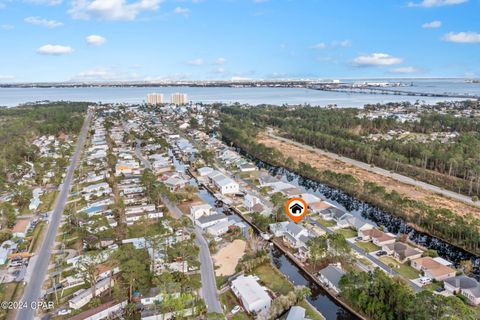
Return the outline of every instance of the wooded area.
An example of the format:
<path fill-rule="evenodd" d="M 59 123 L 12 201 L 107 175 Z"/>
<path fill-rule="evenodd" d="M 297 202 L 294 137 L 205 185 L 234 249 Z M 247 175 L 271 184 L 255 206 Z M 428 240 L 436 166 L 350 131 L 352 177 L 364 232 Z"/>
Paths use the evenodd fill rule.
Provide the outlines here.
<path fill-rule="evenodd" d="M 433 112 L 421 114 L 419 122 L 400 122 L 393 119 L 369 119 L 359 116 L 361 110 L 348 108 L 342 109 L 329 109 L 313 107 L 302 107 L 294 109 L 283 107 L 254 107 L 250 108 L 232 107 L 223 107 L 222 112 L 239 118 L 252 120 L 258 127 L 272 126 L 279 129 L 285 137 L 313 146 L 427 182 L 451 190 L 475 197 L 480 196 L 480 119 L 461 117 Z M 370 134 L 386 133 L 392 130 L 401 130 L 421 134 L 436 132 L 455 132 L 459 134 L 452 143 L 407 141 L 397 139 L 372 141 L 365 138 Z"/>
<path fill-rule="evenodd" d="M 434 208 L 427 203 L 403 196 L 395 191 L 389 192 L 383 187 L 373 182 L 362 183 L 352 175 L 339 173 L 328 170 L 320 171 L 306 163 L 293 161 L 291 157 L 286 157 L 278 150 L 257 142 L 256 136 L 263 128 L 252 123 L 249 117 L 241 117 L 237 114 L 226 112 L 222 116 L 220 131 L 224 139 L 255 157 L 274 166 L 284 167 L 299 174 L 304 177 L 312 179 L 343 191 L 359 199 L 372 204 L 396 216 L 413 225 L 418 229 L 471 252 L 476 254 L 480 254 L 480 220 L 471 214 L 466 212 L 461 216 L 445 208 Z"/>
<path fill-rule="evenodd" d="M 35 162 L 37 148 L 30 143 L 35 137 L 43 135 L 56 135 L 60 133 L 71 134 L 75 134 L 79 132 L 83 123 L 85 113 L 89 103 L 79 102 L 54 102 L 56 103 L 41 104 L 11 108 L 0 108 L 0 191 L 6 183 L 8 173 L 15 170 L 17 166 L 25 161 Z"/>

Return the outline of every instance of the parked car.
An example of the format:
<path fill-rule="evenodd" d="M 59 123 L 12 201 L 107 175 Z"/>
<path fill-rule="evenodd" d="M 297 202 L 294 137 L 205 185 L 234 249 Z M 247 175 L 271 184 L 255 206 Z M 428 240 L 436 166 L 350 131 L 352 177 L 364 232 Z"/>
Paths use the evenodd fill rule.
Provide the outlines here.
<path fill-rule="evenodd" d="M 67 315 L 71 313 L 71 310 L 69 309 L 62 309 L 58 311 L 58 315 Z"/>
<path fill-rule="evenodd" d="M 356 236 L 355 241 L 361 241 L 364 239 L 361 237 L 357 237 Z"/>
<path fill-rule="evenodd" d="M 423 285 L 430 283 L 432 280 L 432 278 L 428 277 L 421 277 L 420 279 L 420 283 Z"/>
<path fill-rule="evenodd" d="M 241 307 L 238 305 L 236 305 L 231 311 L 232 314 L 235 314 L 241 311 Z"/>
<path fill-rule="evenodd" d="M 380 251 L 379 251 L 375 254 L 378 256 L 383 256 L 387 254 L 387 252 L 382 250 Z"/>
<path fill-rule="evenodd" d="M 439 287 L 435 289 L 435 291 L 440 293 L 441 292 L 445 291 L 445 288 L 441 287 Z"/>

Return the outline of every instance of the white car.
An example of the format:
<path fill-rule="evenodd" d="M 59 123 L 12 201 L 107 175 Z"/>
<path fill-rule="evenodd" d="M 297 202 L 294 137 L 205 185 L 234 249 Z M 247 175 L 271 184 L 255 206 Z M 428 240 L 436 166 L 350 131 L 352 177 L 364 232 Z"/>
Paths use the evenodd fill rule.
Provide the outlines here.
<path fill-rule="evenodd" d="M 431 282 L 433 280 L 429 277 L 421 277 L 420 279 L 420 283 L 423 285 L 425 285 Z"/>
<path fill-rule="evenodd" d="M 238 305 L 236 305 L 231 311 L 232 314 L 235 314 L 241 311 L 241 307 Z"/>
<path fill-rule="evenodd" d="M 71 310 L 69 309 L 63 309 L 58 311 L 58 315 L 67 315 L 71 313 Z"/>

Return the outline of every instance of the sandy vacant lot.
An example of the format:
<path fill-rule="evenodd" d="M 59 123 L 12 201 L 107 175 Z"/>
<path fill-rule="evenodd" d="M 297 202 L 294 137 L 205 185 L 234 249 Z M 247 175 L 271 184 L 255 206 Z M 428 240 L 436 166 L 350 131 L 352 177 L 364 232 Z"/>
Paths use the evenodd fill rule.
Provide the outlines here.
<path fill-rule="evenodd" d="M 302 161 L 308 163 L 314 167 L 321 170 L 330 170 L 336 172 L 351 174 L 361 181 L 373 181 L 383 186 L 389 191 L 395 190 L 400 193 L 412 199 L 423 201 L 436 208 L 447 208 L 460 215 L 470 212 L 480 219 L 480 208 L 432 192 L 406 183 L 400 182 L 392 178 L 388 177 L 365 170 L 335 159 L 307 150 L 295 145 L 275 139 L 273 137 L 265 135 L 260 135 L 258 141 L 268 146 L 280 150 L 283 154 L 287 154 L 293 158 L 297 162 Z"/>
<path fill-rule="evenodd" d="M 215 270 L 217 276 L 231 275 L 235 273 L 235 269 L 239 261 L 243 256 L 245 252 L 246 247 L 246 243 L 244 240 L 236 239 L 231 243 L 221 249 L 213 258 L 215 262 L 215 266 L 219 267 Z"/>

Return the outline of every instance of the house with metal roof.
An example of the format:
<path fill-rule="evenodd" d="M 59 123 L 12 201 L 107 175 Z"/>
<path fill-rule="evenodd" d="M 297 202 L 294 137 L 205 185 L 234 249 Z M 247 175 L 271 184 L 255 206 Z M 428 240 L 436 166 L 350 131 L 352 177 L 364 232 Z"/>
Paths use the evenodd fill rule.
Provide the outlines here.
<path fill-rule="evenodd" d="M 341 292 L 339 285 L 339 283 L 341 278 L 345 273 L 342 269 L 335 265 L 329 265 L 319 271 L 319 279 L 327 288 L 331 289 L 337 293 L 337 294 Z"/>
<path fill-rule="evenodd" d="M 267 312 L 271 305 L 272 300 L 265 288 L 261 286 L 258 282 L 258 277 L 252 276 L 253 275 L 245 276 L 241 275 L 231 282 L 231 288 L 237 298 L 241 301 L 243 306 L 247 312 L 258 315 Z"/>

